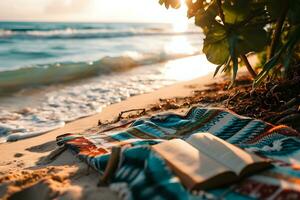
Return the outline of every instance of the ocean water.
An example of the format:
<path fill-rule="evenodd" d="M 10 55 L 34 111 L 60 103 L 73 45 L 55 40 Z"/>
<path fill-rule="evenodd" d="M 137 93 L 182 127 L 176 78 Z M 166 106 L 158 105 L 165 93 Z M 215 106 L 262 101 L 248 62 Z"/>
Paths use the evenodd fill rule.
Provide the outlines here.
<path fill-rule="evenodd" d="M 0 142 L 10 141 L 32 137 L 63 126 L 70 121 L 99 112 L 104 106 L 121 101 L 131 96 L 152 91 L 161 87 L 209 73 L 215 68 L 206 61 L 200 50 L 202 45 L 202 35 L 200 30 L 192 25 L 188 25 L 180 30 L 169 24 L 102 23 L 43 23 L 21 22 L 0 22 Z"/>

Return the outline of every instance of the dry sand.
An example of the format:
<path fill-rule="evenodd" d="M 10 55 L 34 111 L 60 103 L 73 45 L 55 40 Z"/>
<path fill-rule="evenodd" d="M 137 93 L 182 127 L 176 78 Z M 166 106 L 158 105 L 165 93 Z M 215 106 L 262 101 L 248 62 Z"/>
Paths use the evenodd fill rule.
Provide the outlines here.
<path fill-rule="evenodd" d="M 81 162 L 70 153 L 66 151 L 59 156 L 51 163 L 45 164 L 44 160 L 47 155 L 56 148 L 55 138 L 59 135 L 70 132 L 81 132 L 88 128 L 95 127 L 100 119 L 102 121 L 114 119 L 121 111 L 139 108 L 145 108 L 150 105 L 158 102 L 160 98 L 165 98 L 187 96 L 191 94 L 193 90 L 202 88 L 207 84 L 217 80 L 212 80 L 212 74 L 190 81 L 180 83 L 160 89 L 151 93 L 132 97 L 122 102 L 108 106 L 100 113 L 89 117 L 83 118 L 67 124 L 65 127 L 50 132 L 40 136 L 11 143 L 0 144 L 1 157 L 0 162 L 0 199 L 67 199 L 117 199 L 117 195 L 106 188 L 100 188 L 96 187 L 99 175 L 92 170 L 88 171 L 87 165 Z"/>

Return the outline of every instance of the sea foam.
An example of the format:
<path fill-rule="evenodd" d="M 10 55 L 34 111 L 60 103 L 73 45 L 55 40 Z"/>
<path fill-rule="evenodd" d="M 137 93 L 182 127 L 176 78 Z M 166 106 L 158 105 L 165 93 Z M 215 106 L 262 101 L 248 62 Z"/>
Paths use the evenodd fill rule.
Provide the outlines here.
<path fill-rule="evenodd" d="M 69 86 L 67 85 L 62 88 L 52 90 L 51 92 L 43 93 L 44 97 L 42 103 L 38 105 L 32 105 L 26 109 L 16 110 L 7 110 L 4 108 L 0 108 L 0 120 L 3 124 L 0 124 L 0 134 L 2 137 L 2 142 L 18 140 L 36 136 L 57 128 L 64 126 L 64 123 L 100 112 L 102 108 L 110 104 L 119 102 L 131 96 L 155 90 L 159 87 L 173 83 L 174 81 L 165 79 L 158 68 L 156 68 L 150 65 L 137 68 L 135 70 L 126 72 L 100 76 L 89 79 L 76 86 L 73 84 Z"/>
<path fill-rule="evenodd" d="M 106 56 L 99 60 L 91 62 L 70 62 L 40 65 L 29 67 L 24 67 L 17 69 L 2 71 L 0 71 L 0 96 L 6 95 L 8 93 L 12 93 L 24 88 L 41 86 L 46 85 L 64 83 L 70 82 L 95 76 L 127 71 L 137 66 L 148 65 L 163 62 L 174 59 L 190 56 L 192 54 L 167 54 L 163 53 L 157 54 L 151 53 L 153 54 L 141 54 L 132 56 L 128 55 L 112 57 L 110 56 Z"/>

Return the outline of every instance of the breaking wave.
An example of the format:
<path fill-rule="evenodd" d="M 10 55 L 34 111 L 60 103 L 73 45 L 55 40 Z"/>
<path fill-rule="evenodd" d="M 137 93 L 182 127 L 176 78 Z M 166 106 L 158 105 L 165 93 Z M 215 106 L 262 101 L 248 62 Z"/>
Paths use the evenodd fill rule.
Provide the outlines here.
<path fill-rule="evenodd" d="M 65 83 L 90 77 L 95 76 L 108 74 L 118 72 L 126 71 L 141 65 L 146 65 L 158 63 L 174 59 L 190 56 L 190 54 L 172 54 L 168 55 L 164 54 L 143 54 L 145 55 L 125 56 L 118 56 L 114 57 L 106 56 L 99 60 L 92 62 L 71 62 L 59 63 L 44 65 L 40 65 L 4 71 L 0 71 L 0 95 L 5 95 L 19 90 L 24 88 L 33 87 L 44 85 L 56 84 L 61 83 Z"/>
<path fill-rule="evenodd" d="M 26 39 L 40 39 L 38 38 L 47 39 L 80 39 L 103 38 L 113 38 L 124 37 L 145 36 L 161 36 L 165 35 L 167 36 L 178 35 L 182 35 L 199 34 L 199 31 L 175 32 L 169 30 L 155 29 L 141 29 L 143 30 L 135 29 L 116 30 L 110 29 L 79 29 L 65 28 L 67 29 L 45 30 L 20 29 L 13 30 L 15 29 L 6 30 L 0 29 L 0 38 Z"/>

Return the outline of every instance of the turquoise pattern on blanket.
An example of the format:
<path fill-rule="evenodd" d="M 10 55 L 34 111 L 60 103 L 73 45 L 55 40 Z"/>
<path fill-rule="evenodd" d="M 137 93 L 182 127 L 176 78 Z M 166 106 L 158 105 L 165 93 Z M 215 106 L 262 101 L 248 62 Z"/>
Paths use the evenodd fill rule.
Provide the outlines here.
<path fill-rule="evenodd" d="M 149 146 L 141 146 L 127 149 L 123 152 L 122 157 L 123 155 L 122 167 L 118 171 L 115 176 L 113 182 L 116 184 L 112 184 L 111 188 L 122 188 L 122 190 L 127 192 L 121 195 L 131 199 L 143 199 L 146 197 L 154 199 L 160 199 L 163 197 L 167 197 L 171 199 L 177 200 L 184 199 L 182 200 L 188 199 L 189 195 L 188 193 L 180 183 L 179 179 L 174 177 L 174 174 L 167 168 L 163 159 L 158 156 L 150 150 Z M 127 183 L 127 185 L 121 184 L 123 183 Z"/>
<path fill-rule="evenodd" d="M 237 115 L 225 109 L 193 107 L 184 116 L 171 113 L 140 119 L 131 124 L 129 128 L 121 132 L 103 133 L 66 134 L 58 137 L 57 141 L 59 145 L 65 145 L 77 154 L 83 160 L 100 172 L 104 172 L 109 156 L 110 147 L 118 145 L 124 146 L 120 166 L 112 181 L 111 188 L 118 191 L 123 198 L 134 199 L 202 199 L 209 198 L 213 199 L 221 196 L 232 199 L 281 199 L 300 199 L 300 190 L 294 188 L 300 188 L 300 135 L 297 131 L 285 126 L 275 126 L 259 120 Z M 260 174 L 255 175 L 244 180 L 238 186 L 218 189 L 209 191 L 201 192 L 201 195 L 194 195 L 190 192 L 184 189 L 179 180 L 170 169 L 162 158 L 151 151 L 149 146 L 167 139 L 176 138 L 180 138 L 184 139 L 197 132 L 209 132 L 219 137 L 248 151 L 273 159 L 274 163 L 274 168 Z"/>

